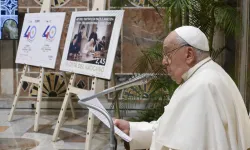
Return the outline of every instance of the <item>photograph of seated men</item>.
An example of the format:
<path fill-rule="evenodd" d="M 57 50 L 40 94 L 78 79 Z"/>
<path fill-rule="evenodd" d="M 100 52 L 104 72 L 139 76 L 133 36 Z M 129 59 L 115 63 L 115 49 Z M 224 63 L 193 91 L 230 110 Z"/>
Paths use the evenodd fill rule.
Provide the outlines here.
<path fill-rule="evenodd" d="M 100 59 L 105 60 L 102 62 L 106 62 L 108 51 L 108 47 L 110 40 L 113 28 L 113 22 L 108 24 L 98 23 L 92 23 L 81 21 L 85 19 L 83 17 L 77 17 L 76 20 L 75 25 L 73 30 L 71 42 L 69 48 L 67 60 L 80 62 L 87 63 L 96 64 L 95 62 Z M 97 64 L 100 65 L 105 65 L 105 63 L 103 64 Z"/>

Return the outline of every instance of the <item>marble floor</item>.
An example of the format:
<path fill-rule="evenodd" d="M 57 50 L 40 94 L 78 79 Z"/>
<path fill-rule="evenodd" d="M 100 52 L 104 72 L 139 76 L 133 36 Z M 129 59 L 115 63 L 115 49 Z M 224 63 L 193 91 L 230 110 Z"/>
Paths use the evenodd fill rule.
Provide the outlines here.
<path fill-rule="evenodd" d="M 0 109 L 0 150 L 83 150 L 85 146 L 85 137 L 87 126 L 87 120 L 88 112 L 83 110 L 76 111 L 77 119 L 72 120 L 70 112 L 67 111 L 63 126 L 61 128 L 59 135 L 59 140 L 56 142 L 52 142 L 52 137 L 59 112 L 60 111 L 54 110 L 41 110 L 41 113 L 39 121 L 39 132 L 33 132 L 34 120 L 34 110 L 24 109 L 17 109 L 14 116 L 12 121 L 10 122 L 7 121 L 9 109 Z M 109 129 L 104 125 L 96 119 L 94 126 L 94 136 L 92 140 L 91 149 L 94 150 L 105 150 L 109 149 Z M 117 150 L 124 150 L 123 143 L 119 138 Z"/>

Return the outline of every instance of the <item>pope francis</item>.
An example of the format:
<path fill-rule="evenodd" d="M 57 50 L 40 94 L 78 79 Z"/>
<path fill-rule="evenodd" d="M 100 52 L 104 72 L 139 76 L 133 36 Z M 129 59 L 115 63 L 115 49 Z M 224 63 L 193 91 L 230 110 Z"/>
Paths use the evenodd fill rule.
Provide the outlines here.
<path fill-rule="evenodd" d="M 165 39 L 163 43 L 163 52 L 164 56 L 162 62 L 165 67 L 168 74 L 179 86 L 174 93 L 169 104 L 165 106 L 165 110 L 161 117 L 156 121 L 150 122 L 129 122 L 125 120 L 117 119 L 113 120 L 115 125 L 133 138 L 129 144 L 131 149 L 169 150 L 247 150 L 250 146 L 250 121 L 241 95 L 236 85 L 227 73 L 209 57 L 209 49 L 208 40 L 204 33 L 198 28 L 191 26 L 182 26 L 171 32 Z"/>

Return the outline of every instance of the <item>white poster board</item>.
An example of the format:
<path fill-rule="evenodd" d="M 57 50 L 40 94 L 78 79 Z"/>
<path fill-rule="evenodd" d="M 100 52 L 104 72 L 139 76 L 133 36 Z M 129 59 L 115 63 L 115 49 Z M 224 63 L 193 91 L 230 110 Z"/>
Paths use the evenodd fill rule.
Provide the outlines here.
<path fill-rule="evenodd" d="M 29 13 L 25 14 L 25 16 L 21 34 L 17 53 L 16 58 L 16 63 L 24 64 L 41 67 L 50 68 L 55 68 L 55 66 L 59 45 L 66 12 L 64 13 Z"/>
<path fill-rule="evenodd" d="M 71 18 L 67 36 L 62 59 L 60 70 L 91 76 L 107 79 L 110 79 L 114 62 L 120 31 L 124 13 L 124 10 L 116 10 L 114 11 L 100 11 L 78 12 L 73 12 Z"/>

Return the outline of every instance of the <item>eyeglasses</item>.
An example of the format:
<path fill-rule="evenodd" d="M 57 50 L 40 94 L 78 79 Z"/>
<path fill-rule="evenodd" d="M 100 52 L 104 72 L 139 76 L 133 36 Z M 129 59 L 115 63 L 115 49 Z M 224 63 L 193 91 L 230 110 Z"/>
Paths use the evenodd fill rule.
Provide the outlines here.
<path fill-rule="evenodd" d="M 164 54 L 163 55 L 163 59 L 164 59 L 169 63 L 167 64 L 171 64 L 171 59 L 173 55 L 174 57 L 174 55 L 178 50 L 185 46 L 191 46 L 188 44 L 184 44 L 186 45 L 183 45 L 172 50 Z M 170 55 L 172 53 L 174 54 L 171 55 Z M 174 53 L 172 52 L 176 52 Z"/>

